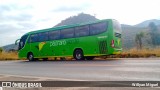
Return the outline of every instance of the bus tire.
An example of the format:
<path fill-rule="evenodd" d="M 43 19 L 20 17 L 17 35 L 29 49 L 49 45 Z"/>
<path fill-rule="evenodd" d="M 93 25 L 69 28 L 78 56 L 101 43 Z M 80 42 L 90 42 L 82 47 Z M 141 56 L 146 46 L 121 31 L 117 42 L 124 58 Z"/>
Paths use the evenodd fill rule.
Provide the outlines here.
<path fill-rule="evenodd" d="M 49 59 L 47 58 L 43 58 L 43 61 L 47 61 Z"/>
<path fill-rule="evenodd" d="M 35 59 L 34 60 L 34 55 L 32 53 L 28 53 L 27 57 L 29 61 L 34 61 Z"/>
<path fill-rule="evenodd" d="M 84 58 L 86 58 L 86 60 L 93 60 L 94 58 L 94 56 L 88 56 Z"/>
<path fill-rule="evenodd" d="M 73 55 L 76 60 L 84 60 L 84 58 L 83 51 L 81 49 L 77 49 L 75 50 Z"/>

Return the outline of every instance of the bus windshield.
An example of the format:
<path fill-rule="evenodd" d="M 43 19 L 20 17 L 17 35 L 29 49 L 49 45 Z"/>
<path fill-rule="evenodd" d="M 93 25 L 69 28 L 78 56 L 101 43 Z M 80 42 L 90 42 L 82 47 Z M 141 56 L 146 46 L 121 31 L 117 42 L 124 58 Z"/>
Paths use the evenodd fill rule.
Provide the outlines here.
<path fill-rule="evenodd" d="M 22 49 L 24 47 L 26 40 L 28 36 L 29 35 L 25 35 L 21 37 L 18 47 L 18 50 Z"/>

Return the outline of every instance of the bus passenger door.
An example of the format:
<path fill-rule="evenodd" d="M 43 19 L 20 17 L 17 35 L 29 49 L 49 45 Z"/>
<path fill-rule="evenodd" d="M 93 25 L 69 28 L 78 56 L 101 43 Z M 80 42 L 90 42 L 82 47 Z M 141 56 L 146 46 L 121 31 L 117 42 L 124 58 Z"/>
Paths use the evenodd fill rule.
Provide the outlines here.
<path fill-rule="evenodd" d="M 34 43 L 30 43 L 30 52 L 32 52 L 34 56 L 34 58 L 40 57 L 39 56 L 40 51 L 39 53 L 39 51 L 38 42 Z"/>
<path fill-rule="evenodd" d="M 30 36 L 29 41 L 30 47 L 30 51 L 29 52 L 33 53 L 34 57 L 34 58 L 38 58 L 39 56 L 39 52 L 40 54 L 39 49 L 39 45 L 38 38 L 38 34 L 33 34 L 31 35 Z"/>
<path fill-rule="evenodd" d="M 40 56 L 44 57 L 42 58 L 48 58 L 46 57 L 51 56 L 51 50 L 50 46 L 49 41 L 43 41 L 45 42 L 40 42 L 39 45 Z"/>

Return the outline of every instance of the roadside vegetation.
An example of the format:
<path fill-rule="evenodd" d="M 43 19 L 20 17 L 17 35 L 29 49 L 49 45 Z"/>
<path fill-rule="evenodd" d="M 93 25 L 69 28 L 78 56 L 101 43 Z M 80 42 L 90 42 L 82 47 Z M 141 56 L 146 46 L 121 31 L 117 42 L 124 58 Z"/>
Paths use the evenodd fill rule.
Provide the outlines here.
<path fill-rule="evenodd" d="M 0 60 L 18 60 L 18 56 L 16 52 L 0 52 Z"/>
<path fill-rule="evenodd" d="M 3 50 L 0 46 L 0 52 L 1 54 Z"/>
<path fill-rule="evenodd" d="M 153 49 L 142 49 L 138 50 L 135 48 L 129 50 L 125 50 L 120 54 L 118 55 L 108 56 L 105 58 L 109 57 L 114 58 L 153 58 L 160 57 L 160 48 L 158 49 L 159 48 Z"/>

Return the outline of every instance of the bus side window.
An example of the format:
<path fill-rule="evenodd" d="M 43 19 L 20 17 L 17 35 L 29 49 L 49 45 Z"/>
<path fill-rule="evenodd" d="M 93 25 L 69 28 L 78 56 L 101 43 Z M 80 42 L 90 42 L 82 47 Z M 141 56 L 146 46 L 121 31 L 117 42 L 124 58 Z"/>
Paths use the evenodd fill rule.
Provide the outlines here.
<path fill-rule="evenodd" d="M 90 34 L 92 35 L 99 34 L 106 31 L 107 29 L 107 23 L 105 22 L 100 22 L 102 23 L 98 23 L 92 24 L 90 26 Z"/>
<path fill-rule="evenodd" d="M 89 35 L 89 25 L 85 25 L 85 26 L 76 27 L 75 30 L 75 36 L 78 37 L 85 36 Z"/>
<path fill-rule="evenodd" d="M 49 34 L 49 40 L 55 40 L 60 38 L 60 31 L 50 31 Z"/>
<path fill-rule="evenodd" d="M 67 29 L 61 30 L 61 35 L 60 35 L 62 39 L 65 38 L 73 38 L 74 36 L 74 28 L 71 28 Z"/>
<path fill-rule="evenodd" d="M 33 34 L 30 36 L 30 40 L 31 44 L 33 42 L 38 42 L 39 41 L 38 37 L 39 39 L 38 34 Z"/>
<path fill-rule="evenodd" d="M 48 39 L 48 32 L 41 32 L 43 33 L 39 33 L 39 41 L 47 41 Z"/>

